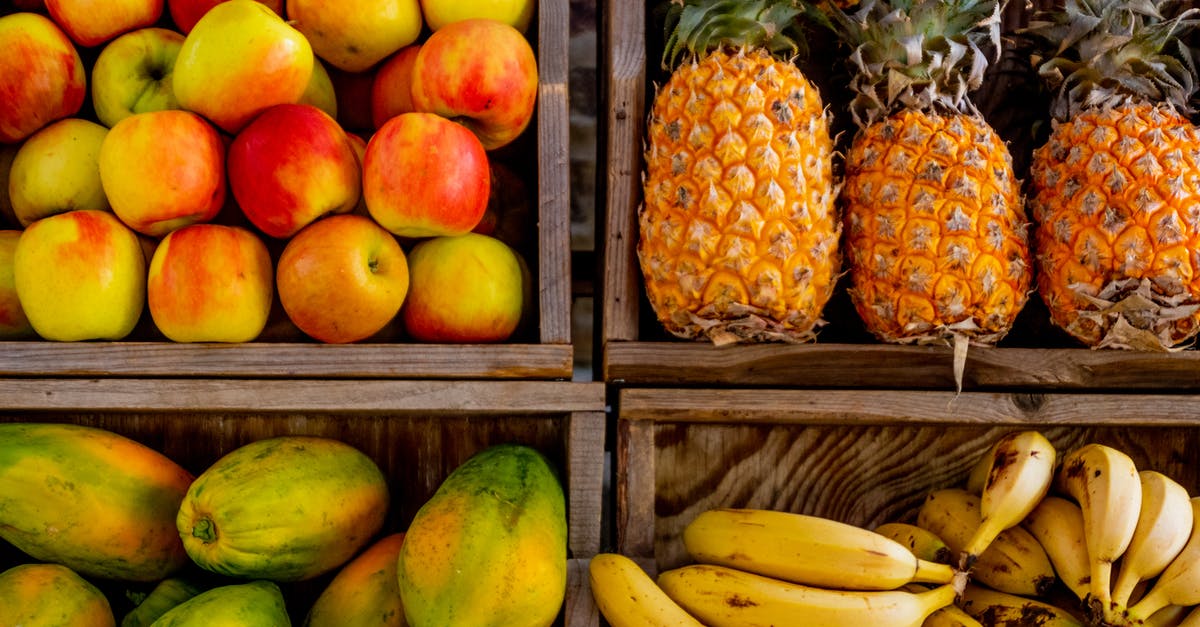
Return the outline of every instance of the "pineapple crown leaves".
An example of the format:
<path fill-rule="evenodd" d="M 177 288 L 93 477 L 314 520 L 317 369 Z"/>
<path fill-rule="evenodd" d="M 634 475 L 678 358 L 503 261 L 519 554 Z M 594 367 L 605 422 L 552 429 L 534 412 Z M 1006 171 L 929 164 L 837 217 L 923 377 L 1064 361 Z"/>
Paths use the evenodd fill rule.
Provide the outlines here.
<path fill-rule="evenodd" d="M 997 60 L 1000 52 L 1001 3 L 995 0 L 864 0 L 852 14 L 836 9 L 828 12 L 832 19 L 828 24 L 845 44 L 854 47 L 848 59 L 856 70 L 850 86 L 855 95 L 849 106 L 856 124 L 862 128 L 905 108 L 978 114 L 967 94 L 981 85 L 990 60 L 983 49 L 990 45 Z"/>
<path fill-rule="evenodd" d="M 665 27 L 667 35 L 663 56 L 663 67 L 668 70 L 675 67 L 681 56 L 699 57 L 710 51 L 721 47 L 765 49 L 778 57 L 795 55 L 801 52 L 803 40 L 792 36 L 798 25 L 798 18 L 809 11 L 805 3 L 795 0 L 671 0 L 666 8 Z"/>
<path fill-rule="evenodd" d="M 1200 22 L 1200 9 L 1186 6 L 1191 2 L 1172 0 L 1067 0 L 1063 8 L 1040 13 L 1020 34 L 1033 43 L 1026 46 L 1042 51 L 1029 56 L 1045 86 L 1055 93 L 1050 113 L 1057 119 L 1066 120 L 1085 109 L 1113 106 L 1132 100 L 1161 104 L 1186 115 L 1193 110 L 1189 101 L 1197 92 L 1195 52 L 1183 41 L 1183 36 Z"/>

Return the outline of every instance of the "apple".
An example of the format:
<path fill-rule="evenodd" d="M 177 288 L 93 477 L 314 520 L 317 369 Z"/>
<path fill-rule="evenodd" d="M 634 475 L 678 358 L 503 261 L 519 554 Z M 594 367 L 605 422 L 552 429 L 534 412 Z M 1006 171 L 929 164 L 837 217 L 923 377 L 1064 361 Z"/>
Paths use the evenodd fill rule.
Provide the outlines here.
<path fill-rule="evenodd" d="M 314 59 L 311 46 L 304 36 L 266 6 L 254 0 L 226 0 L 205 13 L 186 37 L 176 62 L 172 86 L 182 108 L 201 114 L 228 133 L 235 133 L 266 108 L 278 104 L 299 102 L 312 77 Z"/>
<path fill-rule="evenodd" d="M 367 144 L 367 140 L 363 139 L 360 135 L 347 131 L 346 135 L 353 149 L 361 172 L 361 169 L 365 160 L 365 155 Z M 352 213 L 366 217 L 371 217 L 366 207 L 365 194 L 360 194 L 359 200 L 351 211 Z"/>
<path fill-rule="evenodd" d="M 125 337 L 133 330 L 141 315 L 146 297 L 146 266 L 142 247 L 136 234 L 109 212 L 79 210 L 47 217 L 32 224 L 23 231 L 15 249 L 13 268 L 16 290 L 22 307 L 37 334 L 43 338 L 56 341 L 117 340 Z"/>
<path fill-rule="evenodd" d="M 274 276 L 271 258 L 266 245 L 250 230 L 214 224 L 196 224 L 173 231 L 163 238 L 154 253 L 148 272 L 147 301 L 154 324 L 168 339 L 177 342 L 248 342 L 259 336 L 266 324 L 273 300 Z"/>
<path fill-rule="evenodd" d="M 375 131 L 372 121 L 372 106 L 371 101 L 374 76 L 373 72 L 352 73 L 343 71 L 335 67 L 327 67 L 335 92 L 338 113 L 337 118 L 343 128 L 353 131 Z"/>
<path fill-rule="evenodd" d="M 346 134 L 332 117 L 314 106 L 299 104 L 284 104 L 267 109 L 237 135 L 230 146 L 228 157 L 228 173 L 231 190 L 246 217 L 265 234 L 277 238 L 287 238 L 324 215 L 350 212 L 361 196 L 362 173 L 352 145 Z"/>
<path fill-rule="evenodd" d="M 337 98 L 332 80 L 329 73 L 319 59 L 314 59 L 312 76 L 299 102 L 315 106 L 328 114 L 336 120 L 338 115 L 337 106 Z"/>
<path fill-rule="evenodd" d="M 422 18 L 418 0 L 342 0 L 336 3 L 325 0 L 286 0 L 286 12 L 289 18 L 311 43 L 315 54 L 339 69 L 349 72 L 364 72 L 399 49 L 416 41 L 422 30 Z"/>
<path fill-rule="evenodd" d="M 527 29 L 533 16 L 535 0 L 421 0 L 422 11 L 429 28 L 435 31 L 451 23 L 468 19 L 481 18 L 495 20 L 509 25 L 524 33 Z"/>
<path fill-rule="evenodd" d="M 392 118 L 370 138 L 365 155 L 363 170 L 363 191 L 370 216 L 390 232 L 403 237 L 427 237 L 468 233 L 477 225 L 487 207 L 490 182 L 489 166 L 486 152 L 476 136 L 464 127 L 445 118 L 430 113 L 406 113 Z"/>
<path fill-rule="evenodd" d="M 417 110 L 434 113 L 460 122 L 477 134 L 486 149 L 493 150 L 511 142 L 523 132 L 532 119 L 538 90 L 538 76 L 536 58 L 526 38 L 512 26 L 491 20 L 474 19 L 451 23 L 436 31 L 422 44 L 412 71 L 412 100 Z"/>
<path fill-rule="evenodd" d="M 74 115 L 80 110 L 86 95 L 86 77 L 84 67 L 76 48 L 54 22 L 42 15 L 31 13 L 17 13 L 0 17 L 0 98 L 0 143 L 18 143 L 53 121 Z"/>
<path fill-rule="evenodd" d="M 163 11 L 163 0 L 45 0 L 45 4 L 51 17 L 75 43 L 85 47 L 92 47 L 110 40 L 123 33 L 152 25 L 159 20 Z"/>
<path fill-rule="evenodd" d="M 136 113 L 180 108 L 173 90 L 172 75 L 176 59 L 184 41 L 184 35 L 167 29 L 152 27 L 129 32 L 108 43 L 101 51 L 93 67 L 91 92 L 94 108 L 99 121 L 110 128 L 122 119 Z"/>
<path fill-rule="evenodd" d="M 226 195 L 225 146 L 217 131 L 197 114 L 180 110 L 166 110 L 136 114 L 124 119 L 111 129 L 101 146 L 99 160 L 100 179 L 113 210 L 119 218 L 137 232 L 154 237 L 161 237 L 181 226 L 210 221 L 220 211 Z"/>
<path fill-rule="evenodd" d="M 35 333 L 22 308 L 16 292 L 13 270 L 13 263 L 16 246 L 21 234 L 19 230 L 0 230 L 0 339 L 5 340 L 23 339 L 33 337 Z"/>
<path fill-rule="evenodd" d="M 408 257 L 411 286 L 401 315 L 407 332 L 415 339 L 428 342 L 469 343 L 499 342 L 508 339 L 521 322 L 524 282 L 521 264 L 515 252 L 503 242 L 488 236 L 472 233 L 466 235 L 428 239 L 414 246 Z"/>
<path fill-rule="evenodd" d="M 400 50 L 390 57 L 375 71 L 372 83 L 371 102 L 372 123 L 377 130 L 388 120 L 397 115 L 415 111 L 412 101 L 411 88 L 412 69 L 421 45 L 415 43 Z"/>
<path fill-rule="evenodd" d="M 14 159 L 19 148 L 18 144 L 0 144 L 0 229 L 5 225 L 15 227 L 20 225 L 12 208 L 8 190 L 8 180 L 11 169 L 11 164 Z"/>
<path fill-rule="evenodd" d="M 49 215 L 82 209 L 109 211 L 110 206 L 100 180 L 99 167 L 100 148 L 109 130 L 94 122 L 78 118 L 67 118 L 53 123 L 37 132 L 21 145 L 11 166 L 8 191 L 15 216 L 23 227 Z"/>
<path fill-rule="evenodd" d="M 408 265 L 402 249 L 394 237 L 368 218 L 355 215 L 338 215 L 314 222 L 289 240 L 277 263 L 276 278 L 280 301 L 290 320 L 307 335 L 325 343 L 348 343 L 368 338 L 383 329 L 397 314 L 405 300 L 409 285 Z"/>
<path fill-rule="evenodd" d="M 168 11 L 176 27 L 184 34 L 189 33 L 200 18 L 212 8 L 225 0 L 166 0 Z M 283 0 L 258 0 L 280 16 L 284 16 Z"/>

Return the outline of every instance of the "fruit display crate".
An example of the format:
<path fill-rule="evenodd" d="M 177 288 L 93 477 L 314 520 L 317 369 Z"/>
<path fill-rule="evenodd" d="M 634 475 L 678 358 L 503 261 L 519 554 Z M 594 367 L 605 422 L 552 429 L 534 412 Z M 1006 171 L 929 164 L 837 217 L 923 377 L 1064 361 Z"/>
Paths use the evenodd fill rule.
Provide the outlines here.
<path fill-rule="evenodd" d="M 568 535 L 568 592 L 558 623 L 567 627 L 593 627 L 599 619 L 587 586 L 587 560 L 600 549 L 605 427 L 605 396 L 603 384 L 547 381 L 462 381 L 151 379 L 4 379 L 0 379 L 0 422 L 63 422 L 93 426 L 122 434 L 159 451 L 195 475 L 235 448 L 259 439 L 287 434 L 331 437 L 353 445 L 375 461 L 388 481 L 391 502 L 382 535 L 403 530 L 448 474 L 474 454 L 497 443 L 525 443 L 545 454 L 560 474 L 567 503 Z M 306 582 L 282 584 L 293 618 L 302 617 L 334 572 Z M 0 571 L 15 551 L 0 541 Z"/>
<path fill-rule="evenodd" d="M 625 386 L 665 386 L 669 385 L 806 388 L 955 389 L 954 349 L 948 345 L 905 345 L 881 343 L 865 329 L 847 293 L 848 276 L 843 276 L 822 316 L 828 323 L 809 344 L 762 343 L 715 346 L 706 340 L 690 341 L 666 333 L 647 299 L 637 253 L 647 119 L 651 102 L 668 75 L 662 66 L 662 19 L 652 8 L 659 3 L 614 0 L 605 4 L 602 27 L 605 117 L 601 120 L 604 206 L 604 263 L 600 290 L 603 298 L 597 371 L 604 381 Z M 1189 349 L 1168 353 L 1089 349 L 1050 323 L 1048 311 L 1034 293 L 1009 334 L 993 348 L 972 347 L 966 352 L 962 384 L 965 390 L 1009 390 L 1126 391 L 1200 390 L 1200 353 Z M 1008 71 L 1017 60 L 1008 58 L 992 66 L 974 102 L 1009 145 L 1019 177 L 1025 169 L 1033 143 L 1031 129 L 1044 128 L 1045 97 L 1031 92 L 1027 72 Z M 796 61 L 820 88 L 843 143 L 853 134 L 847 110 L 836 91 L 833 76 L 841 50 L 822 40 L 810 44 L 814 61 Z M 1027 3 L 1008 2 L 1002 29 L 1008 34 L 1028 22 Z M 1049 6 L 1040 0 L 1033 6 Z"/>
<path fill-rule="evenodd" d="M 1110 445 L 1128 454 L 1139 468 L 1161 471 L 1195 494 L 1200 488 L 1200 465 L 1195 464 L 1195 452 L 1200 449 L 1200 396 L 1190 395 L 966 392 L 918 391 L 853 391 L 847 390 L 626 388 L 618 394 L 614 492 L 617 550 L 661 571 L 689 562 L 681 537 L 684 527 L 703 510 L 724 507 L 772 509 L 821 516 L 871 528 L 889 521 L 912 522 L 924 498 L 931 490 L 963 486 L 973 465 L 1004 432 L 1033 429 L 1043 432 L 1061 454 L 1091 441 Z"/>
<path fill-rule="evenodd" d="M 537 57 L 539 78 L 535 118 L 520 138 L 498 152 L 499 158 L 521 177 L 527 190 L 529 215 L 520 217 L 529 226 L 517 248 L 527 262 L 534 283 L 529 291 L 534 305 L 509 341 L 487 344 L 420 343 L 407 338 L 396 321 L 372 337 L 356 344 L 323 344 L 307 337 L 288 320 L 276 298 L 265 331 L 253 342 L 225 344 L 189 344 L 169 342 L 155 329 L 147 309 L 133 332 L 123 340 L 62 343 L 47 341 L 0 341 L 0 376 L 146 377 L 343 378 L 473 380 L 569 380 L 573 373 L 573 349 L 571 335 L 571 266 L 570 262 L 568 72 L 569 0 L 539 1 L 528 35 Z M 97 50 L 84 50 L 85 58 L 94 57 Z"/>

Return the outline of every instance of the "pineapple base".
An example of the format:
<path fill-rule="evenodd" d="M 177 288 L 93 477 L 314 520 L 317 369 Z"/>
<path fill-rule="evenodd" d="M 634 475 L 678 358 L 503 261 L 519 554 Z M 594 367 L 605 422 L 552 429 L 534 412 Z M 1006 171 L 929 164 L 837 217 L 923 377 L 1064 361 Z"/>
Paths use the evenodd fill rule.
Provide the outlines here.
<path fill-rule="evenodd" d="M 827 322 L 819 319 L 813 324 L 801 330 L 772 319 L 766 310 L 741 303 L 728 303 L 719 308 L 715 305 L 709 305 L 696 312 L 678 311 L 673 314 L 671 324 L 664 324 L 673 335 L 686 339 L 706 338 L 716 346 L 724 346 L 742 343 L 779 342 L 798 344 L 816 341 L 816 330 Z"/>
<path fill-rule="evenodd" d="M 1169 295 L 1156 292 L 1150 279 L 1127 278 L 1111 281 L 1095 295 L 1088 294 L 1086 285 L 1077 284 L 1069 286 L 1077 296 L 1095 308 L 1090 310 L 1079 310 L 1073 319 L 1064 324 L 1056 320 L 1070 334 L 1096 348 L 1109 348 L 1160 352 L 1184 350 L 1200 329 L 1198 322 L 1200 306 L 1196 296 L 1185 291 Z"/>

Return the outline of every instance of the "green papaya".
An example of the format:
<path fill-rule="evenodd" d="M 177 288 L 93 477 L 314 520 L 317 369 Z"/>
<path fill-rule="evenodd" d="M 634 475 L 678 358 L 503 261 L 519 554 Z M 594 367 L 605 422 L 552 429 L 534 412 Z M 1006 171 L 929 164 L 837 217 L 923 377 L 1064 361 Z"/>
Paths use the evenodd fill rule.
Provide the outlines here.
<path fill-rule="evenodd" d="M 115 627 L 115 619 L 107 599 L 100 590 L 67 567 L 55 564 L 23 564 L 0 573 L 0 625 L 26 627 Z"/>
<path fill-rule="evenodd" d="M 507 444 L 488 448 L 467 460 L 447 477 L 433 496 L 418 511 L 406 533 L 398 558 L 397 573 L 401 598 L 408 623 L 414 627 L 547 627 L 555 621 L 565 596 L 567 572 L 567 524 L 563 489 L 552 466 L 542 454 L 527 446 Z"/>
<path fill-rule="evenodd" d="M 242 584 L 220 586 L 201 593 L 168 611 L 151 624 L 152 627 L 291 627 L 282 592 L 274 582 L 260 580 Z"/>
<path fill-rule="evenodd" d="M 120 627 L 147 627 L 168 611 L 203 592 L 207 588 L 192 578 L 179 576 L 166 579 L 158 583 L 140 603 L 125 615 L 120 623 Z"/>

